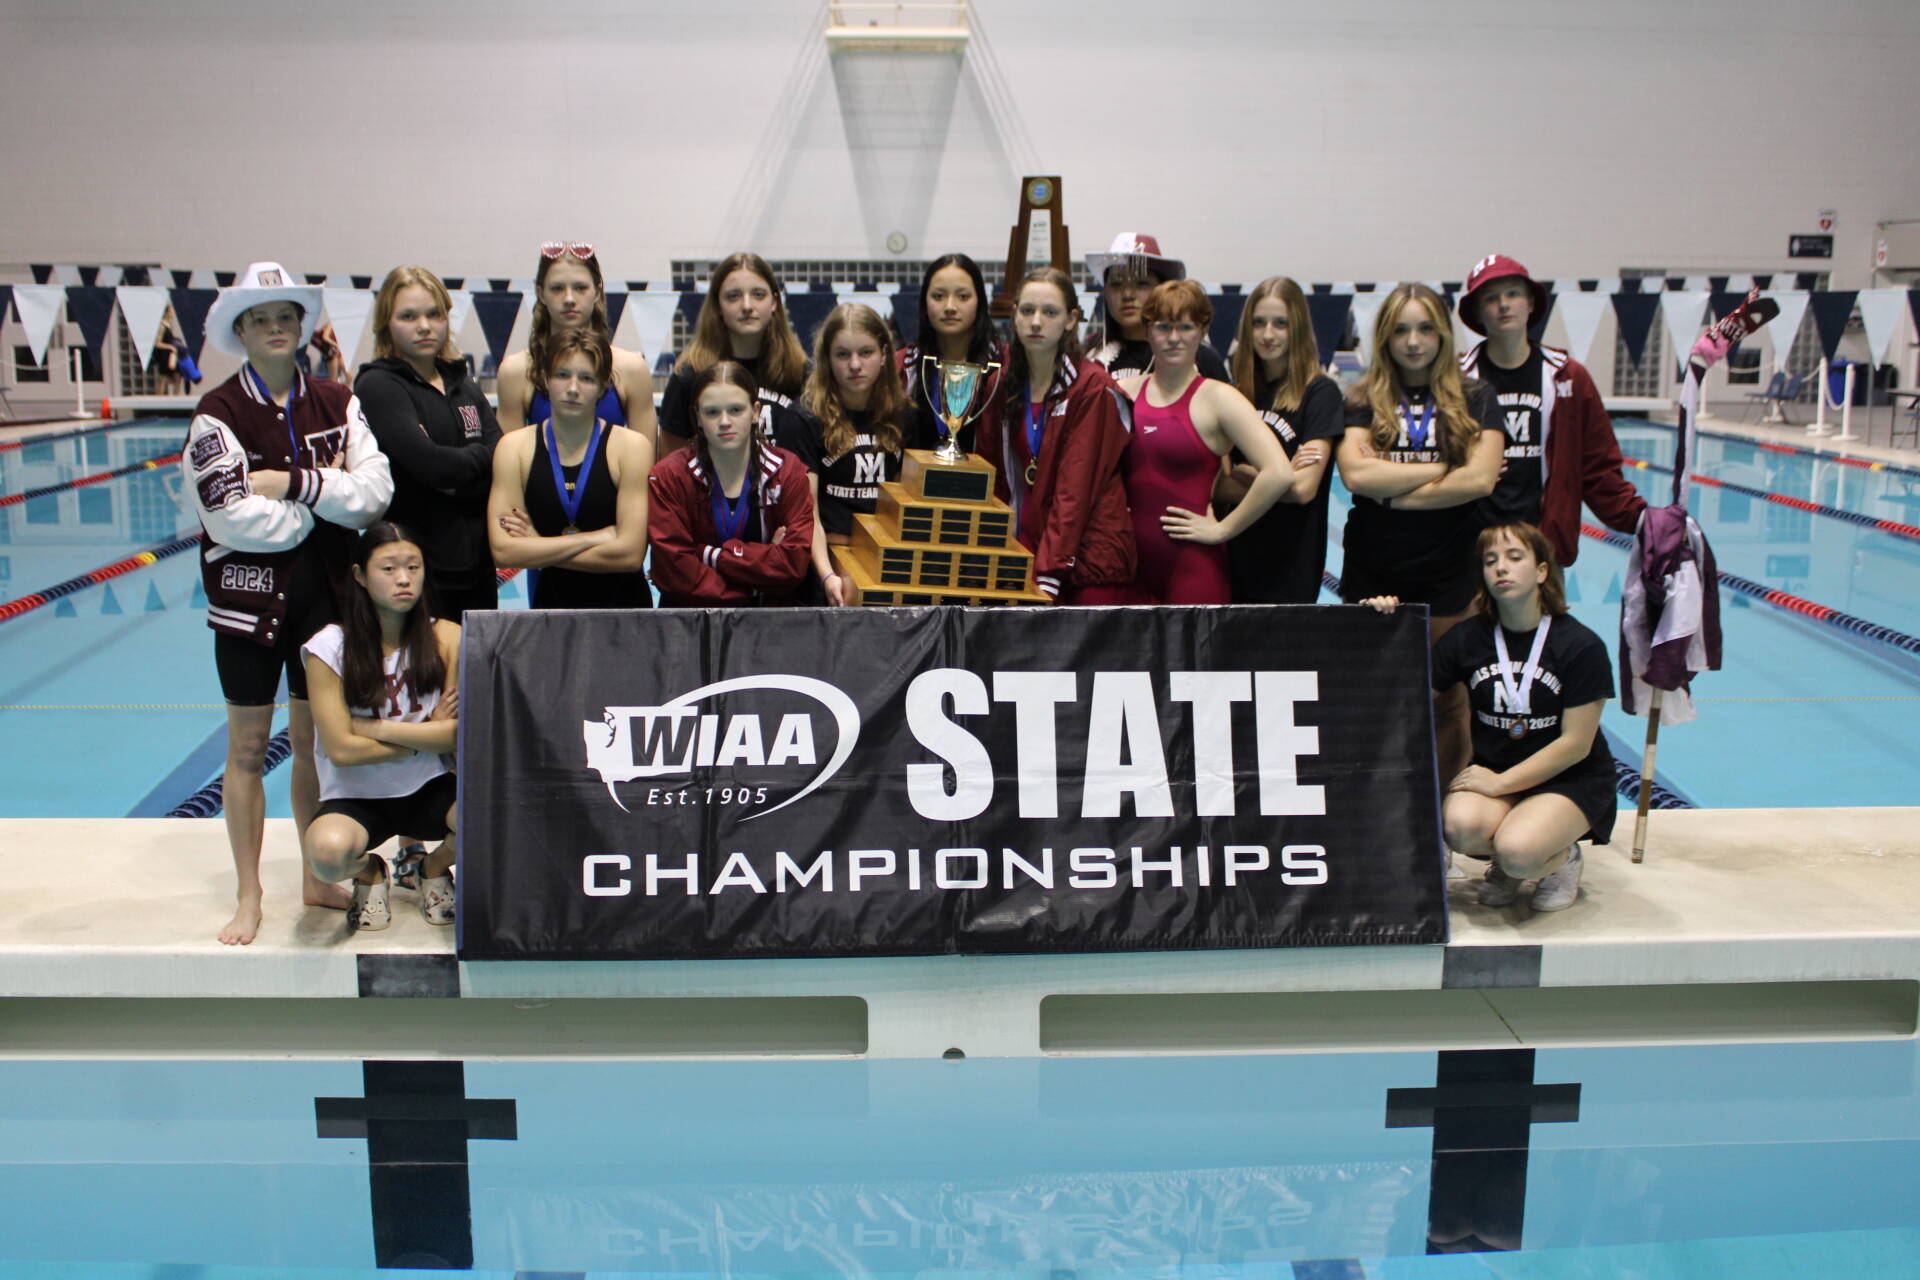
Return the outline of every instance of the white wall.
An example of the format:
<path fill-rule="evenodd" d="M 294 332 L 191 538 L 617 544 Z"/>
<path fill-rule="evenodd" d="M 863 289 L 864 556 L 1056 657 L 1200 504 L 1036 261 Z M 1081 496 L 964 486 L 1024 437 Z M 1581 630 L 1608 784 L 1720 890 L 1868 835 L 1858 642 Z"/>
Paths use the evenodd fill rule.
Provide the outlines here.
<path fill-rule="evenodd" d="M 1612 2 L 1226 0 L 1181 6 L 1161 0 L 975 0 L 984 35 L 965 60 L 871 54 L 833 65 L 821 47 L 822 11 L 811 3 L 464 0 L 173 0 L 3 0 L 0 4 L 0 170 L 10 177 L 0 259 L 235 267 L 268 256 L 301 270 L 374 272 L 413 259 L 452 274 L 530 275 L 539 241 L 590 237 L 616 276 L 662 280 L 669 257 L 717 255 L 746 243 L 772 256 L 882 256 L 887 231 L 905 231 L 911 257 L 953 248 L 1002 255 L 1020 171 L 1060 172 L 1077 253 L 1124 229 L 1152 230 L 1204 280 L 1251 280 L 1276 270 L 1323 280 L 1456 277 L 1495 247 L 1549 276 L 1612 275 L 1622 266 L 1782 270 L 1788 234 L 1814 231 L 1817 209 L 1838 210 L 1835 284 L 1865 284 L 1874 221 L 1920 214 L 1920 172 L 1910 149 L 1920 10 L 1911 0 Z"/>

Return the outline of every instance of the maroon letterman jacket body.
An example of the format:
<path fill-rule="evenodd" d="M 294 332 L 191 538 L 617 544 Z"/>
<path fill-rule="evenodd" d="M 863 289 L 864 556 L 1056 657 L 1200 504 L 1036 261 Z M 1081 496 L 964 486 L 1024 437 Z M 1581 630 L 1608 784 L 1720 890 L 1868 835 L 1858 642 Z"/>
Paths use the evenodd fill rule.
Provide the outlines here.
<path fill-rule="evenodd" d="M 325 549 L 329 578 L 346 574 L 347 530 L 365 529 L 385 513 L 393 488 L 387 460 L 379 449 L 350 390 L 335 382 L 310 379 L 299 373 L 286 409 L 273 403 L 246 367 L 201 398 L 190 426 L 183 459 L 187 484 L 206 534 L 200 552 L 210 628 L 267 645 L 276 644 L 290 608 L 286 595 L 294 556 L 309 538 L 320 537 L 340 544 Z M 253 493 L 248 477 L 259 469 L 289 472 L 288 498 L 274 499 Z"/>
<path fill-rule="evenodd" d="M 1540 344 L 1542 373 L 1541 416 L 1545 438 L 1543 448 L 1545 468 L 1539 525 L 1563 567 L 1576 561 L 1580 538 L 1580 512 L 1583 501 L 1606 526 L 1631 535 L 1647 503 L 1623 474 L 1624 463 L 1610 417 L 1589 372 L 1566 352 Z M 1479 342 L 1459 356 L 1463 373 L 1478 378 L 1486 342 Z"/>
<path fill-rule="evenodd" d="M 720 541 L 711 511 L 712 478 L 696 447 L 679 450 L 655 465 L 649 477 L 649 543 L 652 550 L 651 576 L 665 607 L 697 607 L 798 604 L 811 564 L 814 510 L 807 468 L 795 455 L 762 443 L 755 482 L 752 541 L 736 538 Z M 786 536 L 778 546 L 770 541 L 783 528 Z"/>
<path fill-rule="evenodd" d="M 1105 369 L 1088 357 L 1061 357 L 1046 399 L 1047 416 L 1033 484 L 1020 517 L 1023 545 L 1031 529 L 1036 587 L 1055 599 L 1085 587 L 1125 587 L 1136 578 L 1136 550 L 1120 466 L 1129 438 L 1118 391 Z M 997 466 L 996 489 L 1002 501 L 1011 501 L 1009 474 L 1019 464 L 1011 435 L 1023 428 L 1016 413 L 981 419 L 977 451 Z"/>

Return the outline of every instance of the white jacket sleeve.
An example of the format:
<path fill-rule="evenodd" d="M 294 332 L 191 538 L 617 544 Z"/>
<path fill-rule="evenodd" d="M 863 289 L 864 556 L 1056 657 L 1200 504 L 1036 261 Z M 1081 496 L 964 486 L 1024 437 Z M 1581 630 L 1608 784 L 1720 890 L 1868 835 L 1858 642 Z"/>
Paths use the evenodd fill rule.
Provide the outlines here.
<path fill-rule="evenodd" d="M 364 529 L 384 516 L 393 496 L 393 483 L 388 460 L 375 440 L 357 397 L 351 398 L 346 409 L 344 467 L 304 470 L 294 479 L 294 497 L 310 506 L 317 517 L 353 529 Z"/>
<path fill-rule="evenodd" d="M 182 462 L 189 490 L 204 528 L 214 542 L 242 552 L 271 552 L 289 549 L 301 543 L 313 527 L 314 515 L 298 502 L 264 497 L 251 492 L 247 456 L 226 424 L 207 414 L 199 414 L 190 425 L 187 445 Z"/>

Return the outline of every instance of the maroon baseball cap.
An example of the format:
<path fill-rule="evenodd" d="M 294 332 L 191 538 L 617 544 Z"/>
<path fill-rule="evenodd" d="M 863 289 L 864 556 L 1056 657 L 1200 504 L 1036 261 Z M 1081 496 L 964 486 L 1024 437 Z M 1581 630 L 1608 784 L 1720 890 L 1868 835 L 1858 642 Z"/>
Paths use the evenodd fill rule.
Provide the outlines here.
<path fill-rule="evenodd" d="M 1506 255 L 1492 254 L 1476 263 L 1466 283 L 1466 288 L 1458 303 L 1458 312 L 1462 321 L 1469 329 L 1484 336 L 1485 330 L 1480 319 L 1477 293 L 1485 285 L 1507 278 L 1517 278 L 1526 282 L 1532 294 L 1532 319 L 1536 324 L 1546 314 L 1549 303 L 1547 288 L 1532 278 L 1523 264 Z"/>

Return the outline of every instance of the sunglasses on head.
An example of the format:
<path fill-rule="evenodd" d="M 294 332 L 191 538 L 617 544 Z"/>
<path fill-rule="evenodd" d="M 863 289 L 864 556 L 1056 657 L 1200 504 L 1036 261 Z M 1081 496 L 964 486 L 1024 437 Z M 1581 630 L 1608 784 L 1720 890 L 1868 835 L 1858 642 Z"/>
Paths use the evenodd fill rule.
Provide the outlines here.
<path fill-rule="evenodd" d="M 543 257 L 549 259 L 558 259 L 566 255 L 570 255 L 583 261 L 594 257 L 594 247 L 588 243 L 574 243 L 551 241 L 543 244 L 540 251 Z"/>

